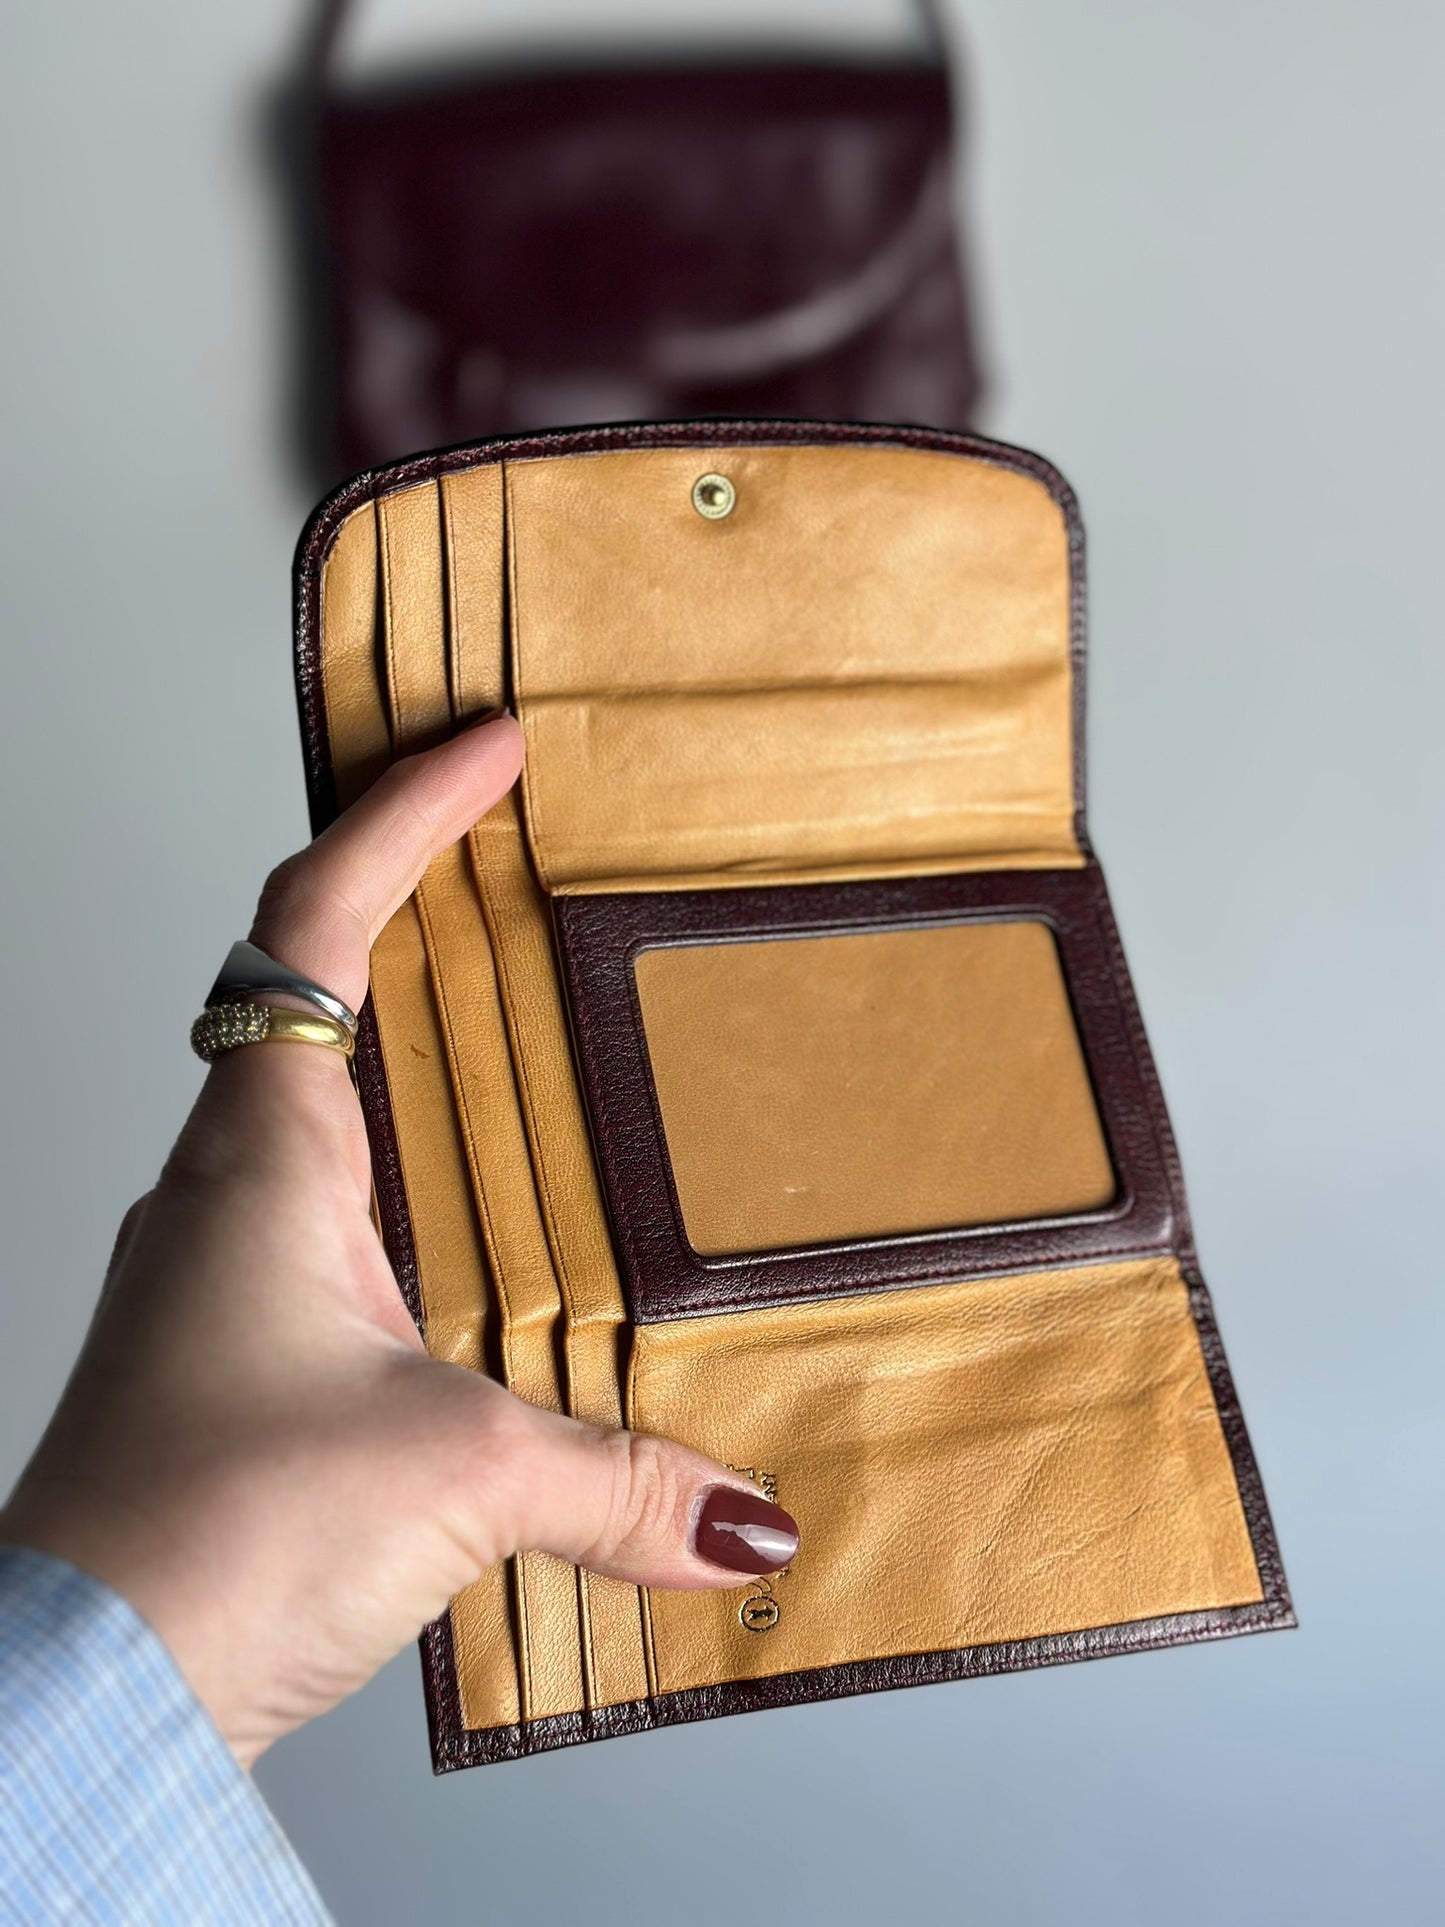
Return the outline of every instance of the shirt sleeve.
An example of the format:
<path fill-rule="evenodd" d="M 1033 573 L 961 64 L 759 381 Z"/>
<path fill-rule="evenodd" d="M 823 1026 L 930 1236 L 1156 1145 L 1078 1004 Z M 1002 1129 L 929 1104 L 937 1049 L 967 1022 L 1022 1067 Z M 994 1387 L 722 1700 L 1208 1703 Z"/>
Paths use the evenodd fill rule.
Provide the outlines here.
<path fill-rule="evenodd" d="M 31 1923 L 65 1919 L 171 1927 L 171 1923 L 325 1923 L 330 1918 L 308 1876 L 246 1773 L 241 1769 L 156 1634 L 119 1594 L 64 1562 L 26 1548 L 0 1547 L 0 1921 Z"/>

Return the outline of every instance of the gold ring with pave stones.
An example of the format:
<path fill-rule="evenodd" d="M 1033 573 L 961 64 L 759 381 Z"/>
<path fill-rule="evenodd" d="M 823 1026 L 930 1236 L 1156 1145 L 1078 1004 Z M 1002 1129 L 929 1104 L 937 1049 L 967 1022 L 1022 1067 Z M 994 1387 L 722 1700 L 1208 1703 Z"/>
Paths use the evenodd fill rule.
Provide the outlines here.
<path fill-rule="evenodd" d="M 208 1064 L 232 1050 L 269 1041 L 299 1041 L 338 1051 L 349 1060 L 354 1056 L 355 1040 L 344 1025 L 329 1017 L 249 1001 L 211 1005 L 195 1020 L 190 1033 L 191 1048 Z"/>

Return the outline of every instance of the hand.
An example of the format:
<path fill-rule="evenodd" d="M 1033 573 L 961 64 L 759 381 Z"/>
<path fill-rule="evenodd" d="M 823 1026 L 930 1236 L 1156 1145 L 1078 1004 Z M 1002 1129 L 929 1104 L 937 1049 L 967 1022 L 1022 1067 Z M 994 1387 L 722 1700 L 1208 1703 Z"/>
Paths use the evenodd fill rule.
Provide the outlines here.
<path fill-rule="evenodd" d="M 0 1537 L 56 1553 L 114 1586 L 153 1624 L 244 1766 L 277 1738 L 352 1693 L 486 1567 L 520 1550 L 541 1549 L 636 1583 L 687 1588 L 724 1587 L 787 1564 L 798 1543 L 793 1522 L 736 1475 L 680 1445 L 645 1436 L 600 1431 L 522 1403 L 495 1382 L 426 1356 L 369 1219 L 369 1157 L 359 1108 L 339 1053 L 279 1042 L 236 1050 L 215 1063 L 156 1188 L 127 1214 L 87 1343 L 57 1413 L 0 1520 Z M 369 946 L 436 854 L 455 841 L 514 783 L 521 764 L 521 730 L 506 716 L 397 765 L 307 850 L 274 873 L 262 897 L 252 939 L 357 1007 L 366 995 Z"/>

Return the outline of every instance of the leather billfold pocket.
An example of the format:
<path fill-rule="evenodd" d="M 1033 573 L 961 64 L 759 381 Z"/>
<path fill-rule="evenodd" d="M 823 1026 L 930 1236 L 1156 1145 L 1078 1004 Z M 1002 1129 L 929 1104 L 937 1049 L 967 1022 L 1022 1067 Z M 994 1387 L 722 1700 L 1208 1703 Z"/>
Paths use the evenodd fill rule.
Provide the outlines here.
<path fill-rule="evenodd" d="M 720 1594 L 647 1592 L 529 1554 L 484 1575 L 422 1639 L 437 1770 L 723 1713 L 1203 1639 L 1294 1623 L 1269 1516 L 1194 1253 L 1177 1155 L 1083 811 L 1083 536 L 1070 490 L 1040 458 L 988 441 L 919 430 L 715 421 L 482 443 L 369 473 L 336 492 L 313 517 L 298 554 L 298 678 L 313 814 L 319 828 L 394 759 L 507 701 L 527 734 L 523 783 L 433 867 L 378 941 L 357 1056 L 385 1247 L 430 1349 L 585 1421 L 665 1432 L 751 1475 L 801 1521 L 804 1548 L 787 1573 Z"/>

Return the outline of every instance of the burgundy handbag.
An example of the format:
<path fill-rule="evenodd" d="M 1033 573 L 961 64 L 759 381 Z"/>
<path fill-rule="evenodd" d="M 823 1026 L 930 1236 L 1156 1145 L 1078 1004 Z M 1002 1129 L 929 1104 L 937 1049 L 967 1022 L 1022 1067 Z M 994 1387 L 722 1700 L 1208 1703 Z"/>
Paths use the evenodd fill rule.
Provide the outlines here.
<path fill-rule="evenodd" d="M 514 430 L 627 419 L 747 414 L 967 426 L 980 388 L 952 205 L 955 142 L 947 63 L 931 8 L 929 51 L 913 59 L 679 63 L 498 79 L 464 71 L 457 78 L 340 89 L 330 74 L 343 5 L 331 0 L 313 50 L 312 93 L 332 360 L 331 455 L 339 470 L 358 470 L 411 451 Z"/>

